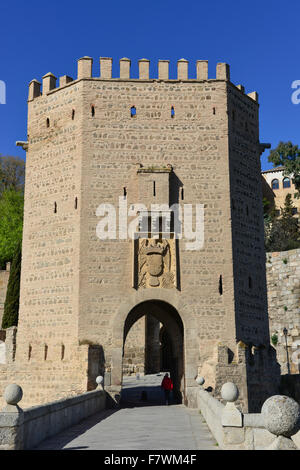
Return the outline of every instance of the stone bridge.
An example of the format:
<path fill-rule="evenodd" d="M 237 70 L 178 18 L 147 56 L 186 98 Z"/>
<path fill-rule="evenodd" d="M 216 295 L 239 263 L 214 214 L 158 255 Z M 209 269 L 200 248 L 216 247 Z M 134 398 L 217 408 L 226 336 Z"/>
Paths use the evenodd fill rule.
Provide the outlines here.
<path fill-rule="evenodd" d="M 204 387 L 204 379 L 198 377 L 197 408 L 188 408 L 175 402 L 174 396 L 167 406 L 160 386 L 163 376 L 161 372 L 160 374 L 124 378 L 122 396 L 119 406 L 110 407 L 108 397 L 102 386 L 103 378 L 97 377 L 98 386 L 96 390 L 77 396 L 23 410 L 18 405 L 22 398 L 22 389 L 14 384 L 7 387 L 5 394 L 7 405 L 0 414 L 0 449 L 78 450 L 208 450 L 229 449 L 233 450 L 292 449 L 300 449 L 300 433 L 299 429 L 300 405 L 289 397 L 281 396 L 273 396 L 266 401 L 260 414 L 242 414 L 234 403 L 238 397 L 238 388 L 232 383 L 226 383 L 222 388 L 222 398 L 226 405 L 213 397 Z"/>

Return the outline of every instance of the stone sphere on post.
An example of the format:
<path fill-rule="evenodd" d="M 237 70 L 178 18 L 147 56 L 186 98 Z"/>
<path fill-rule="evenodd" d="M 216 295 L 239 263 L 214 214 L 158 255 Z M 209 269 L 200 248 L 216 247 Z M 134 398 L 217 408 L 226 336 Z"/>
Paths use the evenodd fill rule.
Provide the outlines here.
<path fill-rule="evenodd" d="M 281 395 L 274 395 L 266 400 L 263 405 L 261 412 L 266 429 L 271 433 L 277 436 L 284 436 L 289 438 L 299 430 L 300 424 L 300 406 L 296 401 L 289 397 Z"/>
<path fill-rule="evenodd" d="M 104 381 L 104 380 L 103 376 L 97 376 L 96 378 L 96 382 L 98 386 L 102 386 Z"/>
<path fill-rule="evenodd" d="M 202 386 L 205 382 L 205 381 L 204 377 L 200 376 L 199 375 L 196 379 L 196 383 L 200 386 Z"/>
<path fill-rule="evenodd" d="M 224 400 L 228 402 L 235 402 L 237 399 L 239 395 L 238 387 L 233 383 L 232 382 L 228 382 L 224 384 L 223 385 L 221 389 L 221 395 Z"/>
<path fill-rule="evenodd" d="M 19 385 L 15 384 L 9 384 L 5 389 L 4 394 L 4 398 L 7 404 L 10 405 L 14 405 L 16 406 L 21 400 L 23 396 L 23 391 L 21 387 Z"/>

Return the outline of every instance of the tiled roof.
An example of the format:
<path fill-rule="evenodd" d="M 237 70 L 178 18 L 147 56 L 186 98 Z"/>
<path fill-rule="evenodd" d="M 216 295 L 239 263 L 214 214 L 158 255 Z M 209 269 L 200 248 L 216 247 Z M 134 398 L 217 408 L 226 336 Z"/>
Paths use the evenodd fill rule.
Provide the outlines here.
<path fill-rule="evenodd" d="M 279 171 L 283 171 L 284 170 L 284 166 L 283 165 L 279 165 L 281 166 L 278 166 L 268 170 L 262 171 L 262 174 L 275 172 Z"/>

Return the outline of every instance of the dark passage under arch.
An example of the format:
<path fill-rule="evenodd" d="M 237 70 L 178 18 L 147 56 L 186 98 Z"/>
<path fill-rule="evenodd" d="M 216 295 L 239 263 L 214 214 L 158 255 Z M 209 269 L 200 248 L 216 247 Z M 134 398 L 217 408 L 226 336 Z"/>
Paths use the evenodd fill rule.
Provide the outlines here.
<path fill-rule="evenodd" d="M 147 315 L 157 320 L 160 325 L 159 337 L 160 343 L 160 372 L 166 371 L 170 372 L 174 387 L 174 402 L 179 403 L 183 402 L 184 396 L 184 328 L 181 318 L 176 309 L 167 302 L 156 300 L 148 300 L 137 305 L 130 311 L 125 321 L 124 327 L 123 356 L 124 360 L 124 350 L 126 339 L 131 328 L 140 318 Z M 145 373 L 149 372 L 152 373 L 151 366 L 152 362 L 148 354 L 152 354 L 149 333 L 146 327 L 145 336 Z"/>

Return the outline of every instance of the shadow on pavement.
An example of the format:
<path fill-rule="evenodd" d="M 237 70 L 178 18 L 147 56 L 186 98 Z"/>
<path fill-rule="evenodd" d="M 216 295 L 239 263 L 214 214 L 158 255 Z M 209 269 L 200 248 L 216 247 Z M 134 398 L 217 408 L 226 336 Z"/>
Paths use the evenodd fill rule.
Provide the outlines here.
<path fill-rule="evenodd" d="M 118 411 L 118 407 L 114 409 L 108 409 L 97 413 L 85 419 L 79 423 L 70 427 L 70 428 L 64 430 L 54 436 L 47 438 L 43 441 L 36 447 L 32 450 L 60 450 L 70 442 L 90 429 L 97 424 L 106 419 L 113 414 Z M 85 446 L 80 447 L 70 447 L 64 450 L 89 448 Z"/>

